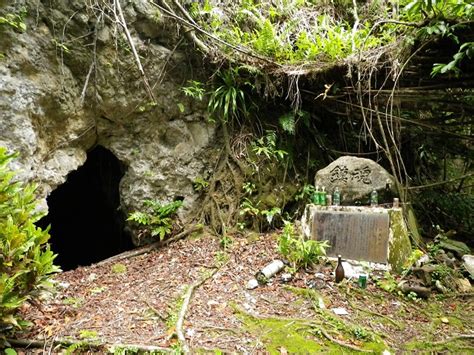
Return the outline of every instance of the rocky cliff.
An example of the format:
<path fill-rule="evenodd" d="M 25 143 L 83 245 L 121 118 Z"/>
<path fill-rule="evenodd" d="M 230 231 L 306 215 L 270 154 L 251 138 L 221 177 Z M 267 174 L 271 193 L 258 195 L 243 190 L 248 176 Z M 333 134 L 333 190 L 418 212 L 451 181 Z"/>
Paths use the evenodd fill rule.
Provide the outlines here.
<path fill-rule="evenodd" d="M 122 8 L 127 27 L 149 82 L 154 98 L 147 93 L 135 59 L 113 2 L 75 1 L 31 1 L 25 0 L 8 6 L 7 1 L 0 1 L 0 145 L 21 154 L 17 163 L 22 179 L 38 183 L 43 205 L 47 209 L 46 198 L 55 188 L 66 180 L 67 174 L 84 164 L 87 151 L 97 145 L 107 148 L 122 162 L 126 170 L 120 185 L 121 206 L 127 212 L 141 207 L 143 199 L 152 198 L 167 201 L 184 196 L 186 208 L 181 217 L 189 217 L 192 210 L 198 208 L 198 195 L 193 191 L 192 182 L 196 177 L 205 175 L 215 152 L 215 127 L 207 122 L 203 107 L 184 96 L 180 88 L 199 73 L 199 63 L 194 62 L 171 22 L 167 22 L 149 2 L 138 0 L 122 2 Z"/>

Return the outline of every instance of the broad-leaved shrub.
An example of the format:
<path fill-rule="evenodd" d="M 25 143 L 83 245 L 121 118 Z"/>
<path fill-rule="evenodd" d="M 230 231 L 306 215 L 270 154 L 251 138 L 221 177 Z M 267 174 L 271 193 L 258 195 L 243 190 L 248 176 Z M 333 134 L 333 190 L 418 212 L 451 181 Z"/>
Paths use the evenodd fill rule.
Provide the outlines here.
<path fill-rule="evenodd" d="M 47 286 L 51 274 L 61 270 L 52 263 L 55 257 L 47 242 L 50 237 L 48 229 L 43 230 L 33 224 L 43 216 L 36 209 L 35 185 L 12 181 L 15 175 L 8 166 L 11 160 L 15 158 L 16 154 L 8 154 L 5 148 L 0 147 L 0 326 L 6 328 L 10 327 L 21 328 L 25 323 L 18 318 L 17 311 L 25 301 L 37 297 L 41 289 Z"/>

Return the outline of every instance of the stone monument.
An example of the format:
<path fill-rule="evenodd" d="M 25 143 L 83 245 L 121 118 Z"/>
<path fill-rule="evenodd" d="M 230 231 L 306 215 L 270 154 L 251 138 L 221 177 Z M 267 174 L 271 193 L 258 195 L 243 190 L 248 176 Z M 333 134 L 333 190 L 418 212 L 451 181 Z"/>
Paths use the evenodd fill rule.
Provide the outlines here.
<path fill-rule="evenodd" d="M 332 193 L 337 186 L 342 195 L 341 202 L 342 205 L 348 205 L 363 204 L 367 202 L 370 194 L 374 189 L 378 191 L 379 195 L 391 202 L 392 197 L 396 196 L 395 183 L 395 179 L 381 166 L 375 162 L 369 159 L 347 156 L 343 156 L 333 162 L 323 169 L 317 172 L 315 178 L 315 186 L 324 187 L 328 193 Z"/>
<path fill-rule="evenodd" d="M 346 156 L 340 158 L 316 173 L 315 184 L 319 186 L 325 186 L 327 192 L 331 194 L 337 186 L 342 193 L 342 206 L 324 206 L 311 204 L 307 205 L 302 220 L 303 233 L 305 237 L 317 240 L 327 240 L 330 246 L 327 252 L 327 256 L 336 256 L 340 254 L 345 259 L 374 262 L 388 264 L 394 271 L 401 271 L 404 263 L 411 253 L 411 246 L 406 225 L 403 216 L 403 209 L 397 206 L 393 208 L 390 202 L 373 206 L 368 206 L 368 197 L 373 190 L 377 190 L 381 196 L 388 195 L 395 196 L 394 187 L 394 178 L 378 164 L 368 159 L 355 158 Z M 354 206 L 357 204 L 366 206 Z"/>

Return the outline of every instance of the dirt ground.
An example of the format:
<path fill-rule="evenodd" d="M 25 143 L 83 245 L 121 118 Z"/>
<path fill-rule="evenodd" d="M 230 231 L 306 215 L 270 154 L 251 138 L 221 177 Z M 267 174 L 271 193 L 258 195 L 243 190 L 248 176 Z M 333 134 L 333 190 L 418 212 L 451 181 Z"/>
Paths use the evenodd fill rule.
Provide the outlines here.
<path fill-rule="evenodd" d="M 16 346 L 18 353 L 48 352 L 56 353 L 67 347 L 70 352 L 96 352 L 137 353 L 149 346 L 161 347 L 163 351 L 181 352 L 183 348 L 176 336 L 178 318 L 183 305 L 183 297 L 191 285 L 205 279 L 193 292 L 184 320 L 182 329 L 191 353 L 274 353 L 278 354 L 324 352 L 398 352 L 415 350 L 444 351 L 470 353 L 474 352 L 474 303 L 471 295 L 432 296 L 429 300 L 412 300 L 383 291 L 374 281 L 376 275 L 371 276 L 366 289 L 360 289 L 355 281 L 347 280 L 339 284 L 333 283 L 334 264 L 327 263 L 314 270 L 300 270 L 290 282 L 283 283 L 279 274 L 267 284 L 248 291 L 246 284 L 257 272 L 277 257 L 277 234 L 235 236 L 231 247 L 224 251 L 215 237 L 202 233 L 146 254 L 119 261 L 79 268 L 56 275 L 56 292 L 50 295 L 40 306 L 28 304 L 21 309 L 24 315 L 33 325 L 28 331 L 15 336 L 32 345 Z M 347 315 L 335 315 L 333 308 L 345 308 Z M 325 277 L 315 278 L 316 272 L 323 273 Z"/>

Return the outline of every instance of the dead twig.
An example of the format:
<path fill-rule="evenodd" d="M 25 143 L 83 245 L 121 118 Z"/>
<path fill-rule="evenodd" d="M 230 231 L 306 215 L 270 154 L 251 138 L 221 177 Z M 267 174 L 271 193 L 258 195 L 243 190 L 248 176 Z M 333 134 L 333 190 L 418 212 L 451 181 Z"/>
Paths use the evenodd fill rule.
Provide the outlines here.
<path fill-rule="evenodd" d="M 154 307 L 146 300 L 143 300 L 143 301 L 147 306 L 161 321 L 166 322 L 167 318 L 167 317 L 164 316 Z"/>
<path fill-rule="evenodd" d="M 474 173 L 470 173 L 458 177 L 447 180 L 437 182 L 429 184 L 417 186 L 408 187 L 407 189 L 409 190 L 413 190 L 422 189 L 433 187 L 443 185 L 456 181 L 464 179 L 469 177 L 474 176 Z"/>
<path fill-rule="evenodd" d="M 201 328 L 212 330 L 218 332 L 229 332 L 239 336 L 243 333 L 243 331 L 238 329 L 232 328 L 220 327 L 216 326 L 212 326 L 208 325 L 210 326 L 204 326 Z"/>
<path fill-rule="evenodd" d="M 320 328 L 319 329 L 319 330 L 323 336 L 332 342 L 333 342 L 339 345 L 339 346 L 347 348 L 355 351 L 362 352 L 370 353 L 374 352 L 372 350 L 368 350 L 362 349 L 353 345 L 345 343 L 334 338 L 329 335 L 324 329 Z"/>
<path fill-rule="evenodd" d="M 159 9 L 169 16 L 180 22 L 185 26 L 198 32 L 219 43 L 247 56 L 255 58 L 273 65 L 278 67 L 282 67 L 282 65 L 266 57 L 261 56 L 250 51 L 234 45 L 225 41 L 214 35 L 206 31 L 200 27 L 188 21 L 188 20 L 177 15 L 166 2 L 165 0 L 161 0 L 161 5 L 152 2 L 151 4 Z M 209 53 L 210 50 L 208 46 L 198 38 L 195 36 L 194 31 L 188 32 L 190 31 L 186 32 L 192 36 L 192 41 L 205 53 Z M 187 18 L 190 16 L 181 5 L 180 10 L 187 15 L 183 15 Z"/>
<path fill-rule="evenodd" d="M 455 341 L 460 340 L 469 340 L 474 339 L 474 334 L 461 334 L 443 340 L 434 342 L 429 342 L 433 345 L 441 345 Z"/>
<path fill-rule="evenodd" d="M 388 321 L 393 325 L 395 326 L 400 330 L 402 330 L 403 329 L 402 325 L 398 323 L 389 317 L 378 312 L 373 311 L 359 307 L 353 304 L 349 298 L 347 298 L 347 300 L 351 308 L 355 309 L 361 312 L 362 312 L 375 316 L 382 318 Z"/>
<path fill-rule="evenodd" d="M 120 260 L 132 258 L 140 255 L 148 253 L 160 247 L 168 245 L 173 242 L 177 241 L 184 238 L 190 234 L 202 230 L 202 225 L 196 225 L 168 239 L 162 241 L 158 241 L 145 246 L 118 254 L 111 257 L 103 260 L 95 264 L 97 266 L 120 261 Z"/>
<path fill-rule="evenodd" d="M 192 284 L 188 289 L 183 299 L 183 302 L 176 325 L 176 331 L 179 342 L 181 343 L 182 349 L 185 354 L 189 354 L 190 350 L 185 338 L 183 330 L 183 325 L 187 311 L 189 307 L 190 301 L 194 291 L 200 286 L 214 275 L 222 266 L 221 266 L 208 274 L 200 280 Z"/>
<path fill-rule="evenodd" d="M 151 1 L 151 4 L 155 6 L 169 16 L 175 19 L 184 23 L 185 35 L 192 42 L 204 53 L 207 54 L 210 52 L 210 48 L 202 41 L 197 37 L 193 29 L 193 28 L 200 28 L 195 25 L 194 21 L 190 22 L 184 19 L 177 15 L 173 9 L 169 6 L 165 0 L 160 0 L 161 6 Z M 186 18 L 190 18 L 192 19 L 182 6 L 178 6 Z"/>
<path fill-rule="evenodd" d="M 98 351 L 103 351 L 105 350 L 110 351 L 114 349 L 124 349 L 131 348 L 139 350 L 137 351 L 150 352 L 154 352 L 175 353 L 175 350 L 170 348 L 139 344 L 112 344 L 93 340 L 89 341 L 83 340 L 76 340 L 56 338 L 52 339 L 5 339 L 12 346 L 27 348 L 45 348 L 49 345 L 52 347 L 67 347 L 75 345 L 82 347 L 89 347 L 90 349 L 94 349 Z"/>
<path fill-rule="evenodd" d="M 123 13 L 119 0 L 115 0 L 115 5 L 116 11 L 114 11 L 115 18 L 117 23 L 121 25 L 126 36 L 128 42 L 130 46 L 136 63 L 143 80 L 146 90 L 150 97 L 154 102 L 156 101 L 155 97 L 151 88 L 137 52 L 130 33 L 126 22 Z"/>

